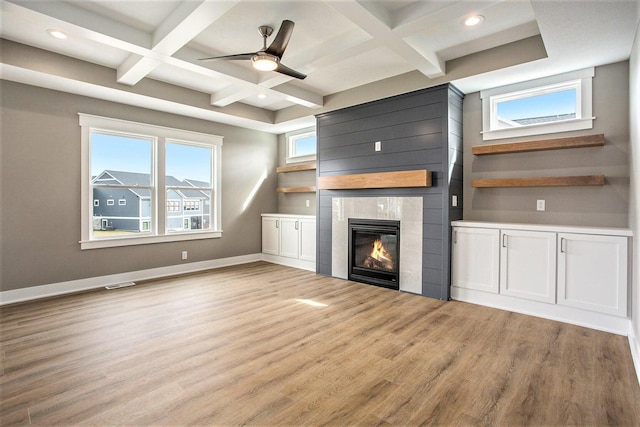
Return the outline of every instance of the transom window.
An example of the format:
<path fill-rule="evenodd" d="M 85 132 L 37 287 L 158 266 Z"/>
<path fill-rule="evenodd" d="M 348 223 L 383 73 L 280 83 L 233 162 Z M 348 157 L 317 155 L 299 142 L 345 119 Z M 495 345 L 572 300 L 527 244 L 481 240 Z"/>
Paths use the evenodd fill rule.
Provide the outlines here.
<path fill-rule="evenodd" d="M 82 249 L 220 237 L 220 166 L 222 137 L 83 114 L 79 114 L 82 131 L 82 193 Z"/>
<path fill-rule="evenodd" d="M 317 143 L 316 130 L 315 127 L 292 132 L 286 134 L 287 142 L 287 155 L 286 162 L 289 163 L 299 162 L 312 160 L 316 158 L 316 149 Z"/>
<path fill-rule="evenodd" d="M 593 69 L 589 69 L 488 90 L 481 92 L 483 116 L 483 139 L 488 140 L 593 128 L 591 85 L 593 74 Z"/>

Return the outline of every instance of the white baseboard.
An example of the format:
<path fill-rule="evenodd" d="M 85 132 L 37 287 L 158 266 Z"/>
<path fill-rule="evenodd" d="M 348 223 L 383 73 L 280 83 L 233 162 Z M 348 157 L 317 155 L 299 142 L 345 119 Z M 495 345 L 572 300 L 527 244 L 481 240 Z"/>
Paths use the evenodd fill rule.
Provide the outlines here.
<path fill-rule="evenodd" d="M 640 336 L 639 331 L 635 331 L 633 327 L 633 323 L 630 322 L 628 337 L 632 358 L 634 364 L 636 375 L 640 385 Z"/>
<path fill-rule="evenodd" d="M 0 305 L 3 305 L 60 295 L 82 291 L 128 282 L 146 280 L 173 275 L 191 273 L 206 270 L 258 261 L 262 260 L 262 253 L 246 255 L 199 262 L 188 263 L 150 269 L 123 273 L 75 280 L 0 292 Z"/>
<path fill-rule="evenodd" d="M 455 287 L 451 287 L 451 299 L 467 302 L 538 317 L 549 319 L 621 335 L 628 336 L 630 320 L 628 318 L 590 311 L 572 307 L 529 300 L 498 294 Z"/>
<path fill-rule="evenodd" d="M 262 254 L 262 260 L 273 263 L 307 270 L 315 272 L 316 270 L 316 261 L 309 261 L 286 257 L 278 256 L 267 254 Z"/>

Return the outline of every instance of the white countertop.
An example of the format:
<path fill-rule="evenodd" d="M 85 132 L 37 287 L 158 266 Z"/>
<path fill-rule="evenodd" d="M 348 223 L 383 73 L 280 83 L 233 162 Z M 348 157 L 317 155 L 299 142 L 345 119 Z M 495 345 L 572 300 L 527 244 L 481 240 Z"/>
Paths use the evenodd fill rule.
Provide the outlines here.
<path fill-rule="evenodd" d="M 270 213 L 262 213 L 261 216 L 264 217 L 269 217 L 290 218 L 311 219 L 316 219 L 316 215 L 300 215 L 290 214 Z"/>
<path fill-rule="evenodd" d="M 607 227 L 574 226 L 566 225 L 527 224 L 511 223 L 502 223 L 478 221 L 470 221 L 462 220 L 460 221 L 452 221 L 451 226 L 456 227 L 485 228 L 518 230 L 541 231 L 553 232 L 572 233 L 589 234 L 623 236 L 631 237 L 633 234 L 631 230 L 627 228 Z"/>

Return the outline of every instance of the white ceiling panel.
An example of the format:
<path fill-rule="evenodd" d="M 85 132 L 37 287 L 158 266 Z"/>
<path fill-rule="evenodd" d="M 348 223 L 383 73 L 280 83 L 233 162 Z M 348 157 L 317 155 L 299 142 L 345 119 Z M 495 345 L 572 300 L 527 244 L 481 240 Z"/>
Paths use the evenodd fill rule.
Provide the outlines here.
<path fill-rule="evenodd" d="M 142 105 L 135 86 L 147 78 L 164 83 L 171 97 L 161 93 L 145 95 L 144 104 L 154 106 L 153 96 L 164 111 L 175 107 L 176 114 L 186 114 L 278 133 L 312 121 L 313 115 L 326 109 L 323 98 L 369 84 L 387 88 L 390 79 L 403 80 L 403 89 L 451 81 L 465 91 L 481 90 L 505 82 L 513 82 L 628 59 L 638 20 L 638 0 L 603 0 L 599 1 L 545 0 L 251 0 L 0 0 L 0 37 L 15 43 L 1 57 L 5 79 L 52 87 L 73 87 L 72 72 L 48 78 L 37 57 L 44 50 L 113 69 L 114 81 L 102 88 L 93 76 L 77 76 L 83 94 Z M 202 57 L 254 52 L 262 48 L 262 39 L 256 27 L 269 24 L 275 32 L 266 42 L 271 44 L 284 18 L 296 22 L 281 63 L 308 76 L 303 81 L 278 72 L 264 72 L 253 69 L 250 60 L 201 62 Z M 531 38 L 545 47 L 501 66 L 478 62 L 485 50 L 508 49 Z M 477 27 L 464 27 L 463 20 L 475 12 L 486 18 Z M 467 61 L 463 73 L 447 70 L 447 60 Z M 67 40 L 55 40 L 45 32 L 52 27 L 68 33 Z M 202 108 L 202 99 L 210 99 L 214 108 Z M 341 97 L 343 105 L 330 104 L 332 108 L 347 106 L 349 97 Z M 411 83 L 404 82 L 411 70 Z M 182 88 L 182 96 L 174 96 Z"/>

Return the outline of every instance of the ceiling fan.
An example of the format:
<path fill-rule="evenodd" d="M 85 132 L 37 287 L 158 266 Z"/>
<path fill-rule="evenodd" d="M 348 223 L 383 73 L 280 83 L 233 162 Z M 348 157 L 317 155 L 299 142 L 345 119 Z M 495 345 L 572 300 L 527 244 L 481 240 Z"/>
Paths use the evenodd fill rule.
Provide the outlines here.
<path fill-rule="evenodd" d="M 271 45 L 267 47 L 267 39 L 273 32 L 273 28 L 269 26 L 263 26 L 257 27 L 263 39 L 263 48 L 257 52 L 220 56 L 199 59 L 202 61 L 223 60 L 251 60 L 254 68 L 264 71 L 275 71 L 285 75 L 300 79 L 305 79 L 306 75 L 290 68 L 281 63 L 281 59 L 287 46 L 295 24 L 289 20 L 283 20 L 279 30 Z"/>

